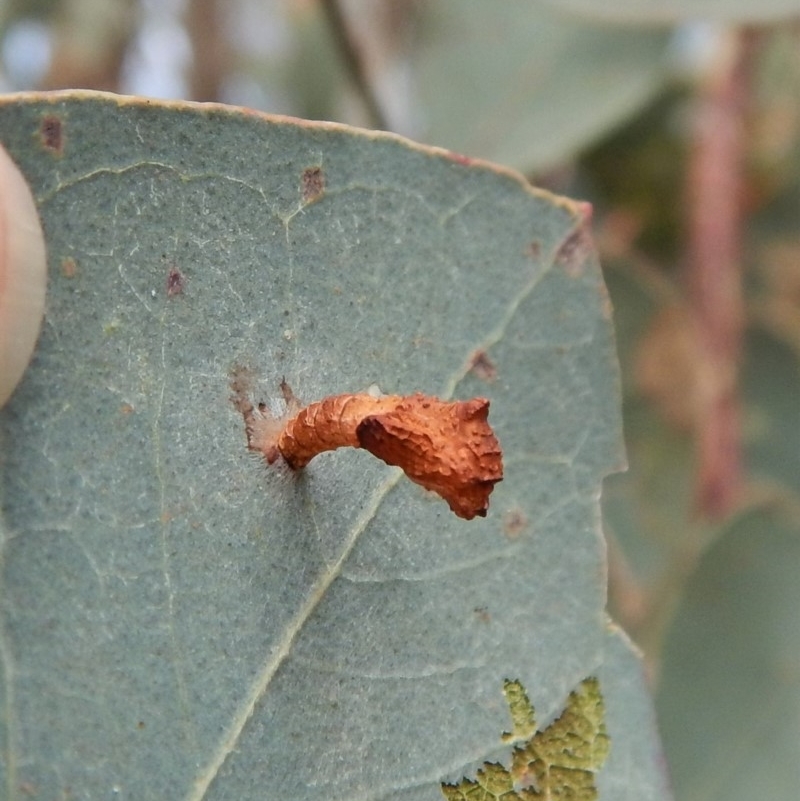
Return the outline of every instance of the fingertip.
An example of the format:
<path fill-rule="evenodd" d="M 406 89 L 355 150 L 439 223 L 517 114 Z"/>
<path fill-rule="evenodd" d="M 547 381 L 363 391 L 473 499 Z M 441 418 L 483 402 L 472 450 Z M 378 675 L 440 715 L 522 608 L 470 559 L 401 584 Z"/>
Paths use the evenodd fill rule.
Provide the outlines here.
<path fill-rule="evenodd" d="M 4 405 L 19 382 L 25 369 L 31 358 L 43 318 L 46 286 L 46 258 L 44 238 L 34 199 L 24 177 L 4 149 L 0 145 L 0 408 Z"/>

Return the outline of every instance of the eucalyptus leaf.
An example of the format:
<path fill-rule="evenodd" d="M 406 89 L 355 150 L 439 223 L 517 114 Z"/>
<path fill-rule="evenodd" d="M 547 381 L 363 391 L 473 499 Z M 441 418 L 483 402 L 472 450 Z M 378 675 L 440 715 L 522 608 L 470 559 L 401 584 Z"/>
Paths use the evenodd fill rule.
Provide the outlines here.
<path fill-rule="evenodd" d="M 651 24 L 658 22 L 677 22 L 699 19 L 707 19 L 735 23 L 765 23 L 796 17 L 798 8 L 796 0 L 763 0 L 757 4 L 744 0 L 615 0 L 598 4 L 592 0 L 545 0 L 548 4 L 562 11 L 584 15 L 586 18 L 612 20 L 619 23 L 633 22 Z"/>
<path fill-rule="evenodd" d="M 49 247 L 50 283 L 45 323 L 34 361 L 0 419 L 2 528 L 0 768 L 7 797 L 171 799 L 437 799 L 442 782 L 464 774 L 502 746 L 499 733 L 510 726 L 501 688 L 509 676 L 525 685 L 542 720 L 559 713 L 570 691 L 592 674 L 606 687 L 611 756 L 601 778 L 618 799 L 666 798 L 654 735 L 637 723 L 649 705 L 636 657 L 617 637 L 609 647 L 604 611 L 606 580 L 598 504 L 602 476 L 622 466 L 618 377 L 608 300 L 590 241 L 585 207 L 532 188 L 516 175 L 386 135 L 224 108 L 77 92 L 5 97 L 0 105 L 0 138 L 32 184 Z M 362 451 L 347 449 L 321 455 L 297 474 L 247 453 L 243 417 L 231 401 L 231 374 L 247 378 L 252 399 L 280 412 L 282 379 L 306 402 L 375 385 L 388 393 L 490 398 L 490 420 L 504 449 L 505 471 L 485 519 L 464 523 L 443 502 Z"/>
<path fill-rule="evenodd" d="M 793 798 L 800 780 L 800 726 L 797 666 L 800 662 L 800 625 L 797 614 L 800 601 L 797 567 L 800 556 L 800 528 L 795 507 L 752 509 L 735 522 L 705 555 L 692 576 L 664 645 L 659 710 L 667 755 L 674 766 L 675 794 L 684 801 L 745 801 L 754 797 Z"/>
<path fill-rule="evenodd" d="M 438 0 L 420 6 L 420 34 L 412 60 L 420 109 L 420 128 L 427 141 L 473 156 L 496 160 L 527 172 L 549 170 L 564 163 L 637 112 L 663 89 L 668 76 L 667 55 L 670 32 L 659 28 L 631 30 L 590 24 L 529 0 L 505 0 L 501 3 L 487 3 L 480 0 Z"/>

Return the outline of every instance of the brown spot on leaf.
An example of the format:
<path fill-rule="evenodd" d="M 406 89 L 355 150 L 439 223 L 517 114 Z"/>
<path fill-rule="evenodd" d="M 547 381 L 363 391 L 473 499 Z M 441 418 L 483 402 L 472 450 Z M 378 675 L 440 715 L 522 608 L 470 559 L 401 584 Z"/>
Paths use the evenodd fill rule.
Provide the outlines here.
<path fill-rule="evenodd" d="M 525 250 L 525 255 L 532 259 L 537 259 L 541 252 L 541 244 L 538 240 L 534 239 L 528 245 Z"/>
<path fill-rule="evenodd" d="M 507 512 L 503 518 L 503 528 L 507 537 L 511 539 L 517 539 L 528 526 L 528 519 L 520 509 L 514 508 Z"/>
<path fill-rule="evenodd" d="M 182 293 L 185 286 L 185 278 L 181 271 L 176 267 L 172 266 L 168 273 L 166 281 L 166 287 L 167 295 L 171 297 Z"/>
<path fill-rule="evenodd" d="M 563 267 L 566 273 L 572 277 L 578 277 L 583 273 L 585 262 L 593 247 L 591 228 L 591 204 L 579 204 L 583 207 L 588 207 L 578 224 L 561 244 L 556 254 L 556 263 Z"/>
<path fill-rule="evenodd" d="M 63 128 L 61 119 L 57 116 L 53 115 L 48 115 L 42 118 L 39 129 L 40 141 L 45 148 L 60 156 L 63 152 Z"/>
<path fill-rule="evenodd" d="M 489 357 L 485 350 L 479 349 L 474 352 L 470 360 L 470 371 L 474 373 L 477 378 L 490 383 L 496 380 L 497 376 L 497 370 L 495 364 Z"/>
<path fill-rule="evenodd" d="M 302 174 L 302 196 L 304 203 L 310 204 L 318 200 L 324 195 L 326 182 L 323 169 L 319 166 L 306 168 Z"/>
<path fill-rule="evenodd" d="M 71 257 L 64 257 L 61 261 L 60 267 L 61 273 L 64 277 L 70 279 L 75 277 L 78 272 L 78 266 L 76 260 Z"/>

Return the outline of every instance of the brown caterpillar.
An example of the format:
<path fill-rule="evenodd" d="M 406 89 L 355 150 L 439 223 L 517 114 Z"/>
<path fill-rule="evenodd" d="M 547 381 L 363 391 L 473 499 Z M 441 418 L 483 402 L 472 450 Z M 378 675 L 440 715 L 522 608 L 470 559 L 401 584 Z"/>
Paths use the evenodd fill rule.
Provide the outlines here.
<path fill-rule="evenodd" d="M 257 412 L 249 403 L 249 412 L 244 409 L 249 448 L 261 453 L 269 464 L 281 455 L 292 469 L 302 469 L 318 453 L 346 446 L 364 448 L 388 464 L 401 467 L 410 480 L 441 495 L 456 515 L 465 519 L 486 515 L 493 486 L 503 478 L 502 452 L 488 421 L 489 400 L 482 398 L 450 402 L 422 395 L 375 397 L 366 393 L 331 396 L 301 409 L 284 381 L 282 387 L 288 409 L 286 418 L 274 419 L 262 405 Z"/>

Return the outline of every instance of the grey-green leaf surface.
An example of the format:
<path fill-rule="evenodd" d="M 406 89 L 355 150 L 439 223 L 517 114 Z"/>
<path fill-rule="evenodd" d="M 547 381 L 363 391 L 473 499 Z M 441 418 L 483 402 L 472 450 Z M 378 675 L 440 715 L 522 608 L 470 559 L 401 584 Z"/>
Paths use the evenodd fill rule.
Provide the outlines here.
<path fill-rule="evenodd" d="M 800 585 L 797 580 L 797 568 L 800 563 L 800 541 L 797 508 L 783 507 L 754 509 L 735 523 L 705 555 L 692 576 L 664 646 L 659 709 L 669 763 L 675 765 L 675 792 L 682 801 L 745 801 L 756 797 L 795 798 L 800 780 L 800 697 L 797 678 L 800 661 Z"/>
<path fill-rule="evenodd" d="M 583 15 L 588 19 L 601 19 L 624 23 L 634 22 L 648 24 L 659 22 L 671 23 L 697 19 L 721 21 L 733 23 L 763 23 L 794 18 L 798 13 L 797 0 L 766 0 L 756 3 L 745 0 L 613 0 L 609 2 L 598 3 L 591 0 L 545 0 L 548 4 L 561 11 Z"/>
<path fill-rule="evenodd" d="M 642 755 L 641 714 L 649 707 L 636 660 L 617 637 L 610 647 L 604 619 L 605 567 L 598 506 L 600 479 L 622 464 L 617 375 L 608 299 L 587 236 L 583 208 L 529 187 L 518 176 L 383 135 L 211 106 L 172 105 L 88 93 L 10 96 L 0 104 L 0 138 L 28 178 L 39 205 L 49 249 L 50 279 L 46 319 L 33 364 L 0 417 L 2 529 L 0 765 L 6 797 L 160 799 L 437 799 L 441 781 L 462 775 L 500 746 L 498 733 L 509 726 L 501 687 L 508 676 L 522 680 L 542 718 L 561 709 L 568 693 L 587 675 L 608 673 L 612 758 L 605 777 L 618 799 L 666 798 L 650 732 L 634 781 L 628 781 L 632 755 Z M 364 452 L 347 449 L 322 455 L 300 474 L 265 464 L 246 451 L 243 419 L 230 400 L 230 371 L 248 371 L 253 399 L 277 407 L 282 377 L 304 401 L 378 384 L 384 392 L 489 397 L 492 421 L 505 452 L 505 479 L 494 492 L 488 518 L 467 523 L 454 517 L 445 505 Z M 469 368 L 480 350 L 497 374 Z"/>
<path fill-rule="evenodd" d="M 439 0 L 422 6 L 419 43 L 413 59 L 422 118 L 420 127 L 427 141 L 473 156 L 492 159 L 528 172 L 548 170 L 563 163 L 642 108 L 663 88 L 668 73 L 665 56 L 670 32 L 659 29 L 629 29 L 592 25 L 529 0 L 505 0 L 500 4 L 473 0 Z"/>

